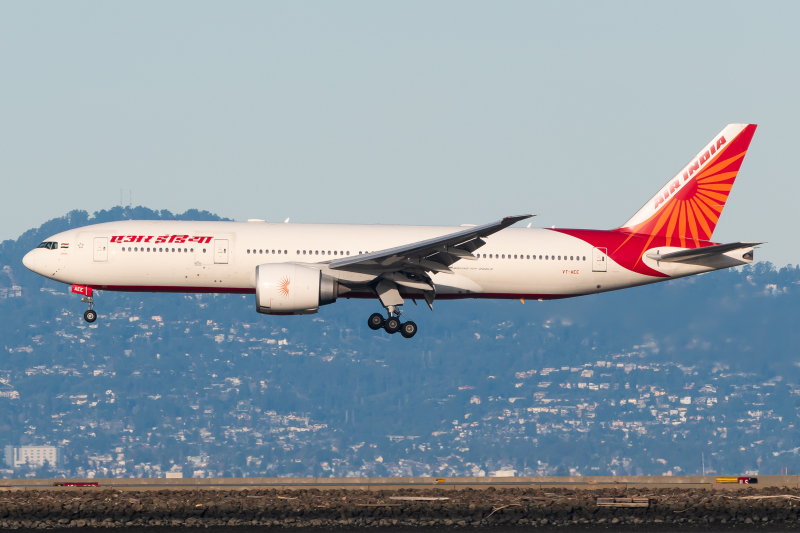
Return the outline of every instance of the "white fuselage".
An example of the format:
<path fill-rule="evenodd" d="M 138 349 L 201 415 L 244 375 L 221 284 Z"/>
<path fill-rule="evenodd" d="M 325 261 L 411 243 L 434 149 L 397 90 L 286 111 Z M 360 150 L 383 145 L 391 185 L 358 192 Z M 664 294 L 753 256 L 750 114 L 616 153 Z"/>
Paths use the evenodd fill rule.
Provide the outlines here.
<path fill-rule="evenodd" d="M 342 257 L 350 257 L 449 234 L 465 228 L 430 226 L 310 224 L 165 221 L 123 221 L 93 225 L 55 235 L 50 240 L 60 243 L 58 249 L 35 249 L 25 259 L 26 266 L 41 275 L 60 282 L 108 290 L 160 292 L 186 292 L 253 293 L 255 289 L 255 271 L 257 264 L 293 262 L 314 265 L 328 275 L 347 280 L 348 273 L 326 268 L 326 263 Z M 650 283 L 713 270 L 721 267 L 658 263 L 643 256 L 641 261 L 664 277 L 641 274 L 622 267 L 609 255 L 601 254 L 604 264 L 599 265 L 597 248 L 582 239 L 549 229 L 510 228 L 484 239 L 487 243 L 475 252 L 476 260 L 461 259 L 451 266 L 453 274 L 439 273 L 432 276 L 438 298 L 521 298 L 548 299 L 590 294 Z M 375 297 L 371 290 L 356 288 L 340 297 Z"/>

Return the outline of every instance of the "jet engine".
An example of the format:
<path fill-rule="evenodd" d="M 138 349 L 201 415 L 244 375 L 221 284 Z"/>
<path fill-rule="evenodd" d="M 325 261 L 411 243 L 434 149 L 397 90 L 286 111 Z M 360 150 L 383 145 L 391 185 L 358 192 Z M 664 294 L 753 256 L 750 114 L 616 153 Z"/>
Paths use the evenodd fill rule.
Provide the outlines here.
<path fill-rule="evenodd" d="M 324 274 L 318 269 L 306 266 L 287 263 L 278 264 L 263 264 L 256 267 L 256 309 L 258 313 L 276 315 L 314 314 L 318 311 L 319 306 L 334 303 L 338 295 L 338 280 Z"/>

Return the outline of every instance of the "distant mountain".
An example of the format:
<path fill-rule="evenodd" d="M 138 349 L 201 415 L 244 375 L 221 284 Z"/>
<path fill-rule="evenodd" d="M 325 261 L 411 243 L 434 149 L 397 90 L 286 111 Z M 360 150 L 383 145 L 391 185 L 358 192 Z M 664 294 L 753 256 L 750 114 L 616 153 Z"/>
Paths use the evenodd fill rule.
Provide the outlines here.
<path fill-rule="evenodd" d="M 89 223 L 135 217 L 219 220 L 212 214 L 191 211 L 178 216 L 162 211 L 116 209 L 91 216 L 77 210 L 0 246 L 0 447 L 25 443 L 59 443 L 67 460 L 55 470 L 64 475 L 158 476 L 171 469 L 190 475 L 481 475 L 502 469 L 531 474 L 672 474 L 775 472 L 797 460 L 800 441 L 796 426 L 800 399 L 800 335 L 796 326 L 800 301 L 800 268 L 775 268 L 767 263 L 606 294 L 549 302 L 487 301 L 436 302 L 434 311 L 408 304 L 406 314 L 420 325 L 420 333 L 410 341 L 367 329 L 366 317 L 380 308 L 377 302 L 342 300 L 311 317 L 270 317 L 256 314 L 251 296 L 100 293 L 97 299 L 98 323 L 88 326 L 81 318 L 84 307 L 67 287 L 28 273 L 21 264 L 22 255 L 52 233 Z M 0 476 L 23 476 L 31 468 L 0 469 Z"/>

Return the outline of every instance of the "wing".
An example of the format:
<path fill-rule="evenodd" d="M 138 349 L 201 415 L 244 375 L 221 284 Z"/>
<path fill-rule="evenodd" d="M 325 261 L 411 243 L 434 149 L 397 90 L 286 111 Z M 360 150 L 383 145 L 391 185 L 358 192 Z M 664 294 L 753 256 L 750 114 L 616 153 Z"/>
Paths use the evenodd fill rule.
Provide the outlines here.
<path fill-rule="evenodd" d="M 536 215 L 508 216 L 495 222 L 479 226 L 470 227 L 457 232 L 426 240 L 360 255 L 336 260 L 329 264 L 329 268 L 336 270 L 349 270 L 379 272 L 391 272 L 407 268 L 429 272 L 443 272 L 452 273 L 449 266 L 461 259 L 474 260 L 473 252 L 486 243 L 481 239 L 487 237 L 512 225 L 517 222 Z"/>

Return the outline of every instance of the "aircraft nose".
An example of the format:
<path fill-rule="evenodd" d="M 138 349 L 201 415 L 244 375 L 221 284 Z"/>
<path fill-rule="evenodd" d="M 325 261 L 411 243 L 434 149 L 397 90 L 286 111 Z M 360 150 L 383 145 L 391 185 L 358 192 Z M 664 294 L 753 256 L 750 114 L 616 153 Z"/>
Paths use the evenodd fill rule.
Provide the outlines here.
<path fill-rule="evenodd" d="M 23 265 L 30 270 L 35 272 L 35 250 L 32 250 L 25 255 L 22 260 Z"/>

